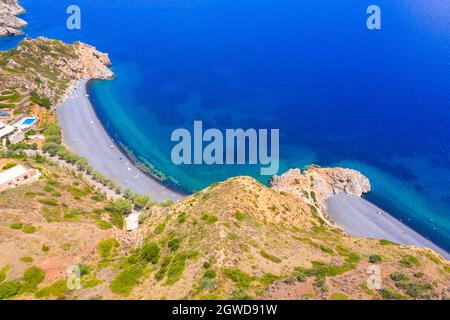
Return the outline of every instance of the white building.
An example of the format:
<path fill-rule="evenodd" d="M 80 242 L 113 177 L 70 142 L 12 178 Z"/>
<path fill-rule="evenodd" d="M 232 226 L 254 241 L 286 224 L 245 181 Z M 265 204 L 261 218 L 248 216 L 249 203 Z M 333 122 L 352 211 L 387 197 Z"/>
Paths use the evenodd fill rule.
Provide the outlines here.
<path fill-rule="evenodd" d="M 0 122 L 0 141 L 7 138 L 12 135 L 15 129 L 12 126 L 6 125 L 1 121 Z"/>
<path fill-rule="evenodd" d="M 21 164 L 0 173 L 0 191 L 4 191 L 4 190 L 17 187 L 24 184 L 38 180 L 40 173 L 38 170 L 31 168 L 27 168 Z"/>

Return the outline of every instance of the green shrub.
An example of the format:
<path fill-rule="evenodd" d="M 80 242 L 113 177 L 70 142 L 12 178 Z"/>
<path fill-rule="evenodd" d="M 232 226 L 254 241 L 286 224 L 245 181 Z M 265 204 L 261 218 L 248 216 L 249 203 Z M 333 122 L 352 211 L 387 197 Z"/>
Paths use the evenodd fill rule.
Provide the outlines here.
<path fill-rule="evenodd" d="M 368 262 L 374 263 L 378 263 L 382 261 L 382 260 L 381 256 L 376 254 L 371 254 L 373 255 L 370 255 L 368 260 L 370 261 Z"/>
<path fill-rule="evenodd" d="M 235 241 L 239 240 L 239 236 L 235 233 L 229 233 L 228 236 L 229 239 Z"/>
<path fill-rule="evenodd" d="M 0 285 L 6 278 L 6 268 L 2 268 L 1 270 L 0 268 Z"/>
<path fill-rule="evenodd" d="M 16 281 L 8 281 L 1 284 L 0 285 L 0 300 L 3 300 L 8 299 L 18 294 L 21 288 L 21 286 L 20 282 Z"/>
<path fill-rule="evenodd" d="M 32 199 L 36 197 L 36 194 L 32 192 L 26 192 L 24 195 L 24 197 L 28 199 Z"/>
<path fill-rule="evenodd" d="M 319 245 L 319 246 L 322 252 L 332 255 L 334 254 L 333 249 L 330 247 L 326 246 L 322 244 Z"/>
<path fill-rule="evenodd" d="M 143 274 L 143 267 L 136 265 L 125 268 L 125 269 L 120 272 L 110 284 L 110 288 L 112 292 L 124 296 L 129 295 L 134 287 L 138 284 L 139 280 Z"/>
<path fill-rule="evenodd" d="M 381 295 L 384 300 L 403 300 L 404 298 L 402 294 L 389 287 L 386 287 L 381 290 Z"/>
<path fill-rule="evenodd" d="M 99 253 L 102 258 L 110 258 L 112 254 L 112 250 L 119 247 L 119 242 L 114 238 L 107 238 L 109 239 L 105 239 L 99 242 L 98 247 Z"/>
<path fill-rule="evenodd" d="M 404 267 L 409 267 L 407 268 L 414 266 L 412 265 L 419 266 L 420 264 L 420 263 L 417 257 L 409 255 L 406 255 L 399 261 L 400 265 Z"/>
<path fill-rule="evenodd" d="M 206 270 L 201 280 L 199 285 L 200 289 L 216 289 L 216 282 L 215 277 L 216 279 L 216 275 L 215 271 L 211 270 Z"/>
<path fill-rule="evenodd" d="M 396 271 L 391 274 L 390 273 L 390 278 L 394 281 L 404 281 L 409 280 L 409 276 L 404 273 L 399 271 Z"/>
<path fill-rule="evenodd" d="M 121 215 L 128 213 L 132 211 L 132 205 L 130 201 L 120 198 L 108 204 L 105 208 L 106 211 L 113 212 L 117 212 L 123 214 Z"/>
<path fill-rule="evenodd" d="M 217 216 L 211 215 L 209 213 L 205 212 L 204 211 L 201 215 L 201 219 L 206 222 L 207 225 L 212 224 L 218 221 L 219 220 Z"/>
<path fill-rule="evenodd" d="M 47 298 L 51 296 L 60 299 L 64 298 L 65 295 L 67 291 L 67 281 L 66 279 L 62 279 L 40 290 L 35 294 L 36 298 Z"/>
<path fill-rule="evenodd" d="M 260 280 L 261 284 L 265 287 L 270 285 L 275 282 L 279 280 L 281 277 L 275 275 L 271 273 L 264 273 Z"/>
<path fill-rule="evenodd" d="M 346 257 L 346 262 L 349 263 L 358 263 L 361 259 L 361 258 L 357 253 L 353 252 L 347 248 L 346 248 L 342 246 L 338 246 L 337 249 L 338 253 L 342 256 Z"/>
<path fill-rule="evenodd" d="M 82 280 L 81 283 L 83 288 L 93 288 L 97 286 L 103 282 L 102 280 L 96 279 L 90 279 L 88 280 Z"/>
<path fill-rule="evenodd" d="M 169 267 L 168 267 L 166 284 L 171 285 L 175 283 L 180 279 L 183 272 L 184 272 L 186 259 L 187 259 L 187 255 L 184 253 L 177 253 L 173 258 L 171 263 Z"/>
<path fill-rule="evenodd" d="M 312 268 L 308 269 L 298 267 L 294 269 L 294 273 L 297 277 L 300 276 L 308 277 L 309 276 L 314 276 L 317 278 L 324 278 L 328 276 L 336 276 L 342 274 L 355 268 L 355 264 L 351 263 L 345 263 L 342 265 L 328 265 L 322 262 L 318 261 L 311 261 Z"/>
<path fill-rule="evenodd" d="M 267 259 L 275 263 L 281 263 L 281 259 L 271 254 L 270 254 L 263 250 L 259 251 L 260 255 L 266 259 Z"/>
<path fill-rule="evenodd" d="M 156 235 L 158 235 L 162 233 L 164 231 L 165 227 L 165 223 L 160 223 L 155 229 L 155 231 L 154 231 Z"/>
<path fill-rule="evenodd" d="M 155 275 L 155 279 L 159 281 L 163 279 L 167 271 L 167 269 L 171 261 L 171 257 L 169 256 L 165 256 L 161 264 L 160 268 L 156 274 Z"/>
<path fill-rule="evenodd" d="M 57 206 L 58 204 L 58 203 L 55 199 L 51 198 L 41 198 L 43 199 L 39 199 L 38 202 L 45 205 L 52 206 Z"/>
<path fill-rule="evenodd" d="M 37 230 L 37 228 L 33 226 L 25 226 L 22 230 L 24 233 L 31 234 L 36 232 Z"/>
<path fill-rule="evenodd" d="M 245 290 L 241 288 L 237 288 L 237 289 L 233 291 L 230 295 L 230 299 L 233 300 L 253 300 L 253 297 L 248 294 Z"/>
<path fill-rule="evenodd" d="M 168 248 L 173 252 L 174 252 L 180 248 L 181 244 L 181 240 L 178 238 L 173 238 L 168 241 Z"/>
<path fill-rule="evenodd" d="M 6 163 L 3 167 L 3 168 L 1 169 L 6 170 L 10 169 L 16 166 L 18 164 L 14 163 Z"/>
<path fill-rule="evenodd" d="M 246 216 L 245 214 L 239 211 L 236 211 L 234 215 L 237 220 L 241 221 L 245 220 Z"/>
<path fill-rule="evenodd" d="M 85 276 L 85 275 L 89 274 L 90 270 L 89 266 L 85 264 L 80 264 L 79 266 L 78 264 L 79 271 L 80 269 L 80 274 L 81 276 Z"/>
<path fill-rule="evenodd" d="M 33 258 L 28 256 L 23 256 L 25 257 L 21 257 L 20 260 L 21 261 L 26 263 L 30 263 L 34 261 L 34 259 Z"/>
<path fill-rule="evenodd" d="M 33 292 L 37 287 L 44 279 L 45 277 L 45 273 L 41 268 L 34 266 L 25 270 L 23 277 L 24 283 L 22 286 L 21 291 L 24 292 Z"/>
<path fill-rule="evenodd" d="M 178 216 L 177 220 L 179 224 L 180 222 L 180 224 L 185 222 L 187 220 L 187 216 L 185 212 L 183 212 Z"/>
<path fill-rule="evenodd" d="M 70 186 L 69 191 L 74 199 L 79 199 L 85 196 L 90 193 L 90 192 L 89 188 L 83 188 L 83 189 L 76 187 L 71 187 Z"/>
<path fill-rule="evenodd" d="M 385 246 L 389 245 L 393 245 L 397 246 L 399 245 L 395 243 L 388 240 L 382 239 L 380 241 L 379 239 L 379 244 Z"/>
<path fill-rule="evenodd" d="M 248 274 L 238 269 L 227 268 L 223 270 L 224 275 L 229 278 L 236 283 L 238 287 L 243 288 L 248 288 L 255 279 L 255 277 Z"/>
<path fill-rule="evenodd" d="M 69 243 L 64 243 L 60 245 L 60 248 L 65 251 L 66 251 L 70 250 L 71 246 L 71 244 Z"/>
<path fill-rule="evenodd" d="M 103 220 L 98 220 L 97 223 L 98 227 L 103 230 L 111 229 L 112 228 L 112 224 L 110 224 L 110 223 Z"/>
<path fill-rule="evenodd" d="M 334 292 L 336 293 L 332 293 L 330 297 L 331 300 L 348 300 L 348 298 L 346 294 L 342 292 Z"/>
<path fill-rule="evenodd" d="M 160 247 L 155 243 L 145 243 L 141 248 L 140 252 L 141 256 L 145 261 L 150 262 L 155 265 L 158 261 L 160 256 Z"/>
<path fill-rule="evenodd" d="M 123 214 L 117 211 L 109 211 L 108 213 L 111 224 L 112 224 L 117 227 L 117 228 L 122 229 L 124 225 L 124 219 Z"/>
<path fill-rule="evenodd" d="M 405 290 L 406 294 L 411 297 L 417 299 L 428 299 L 432 298 L 435 294 L 433 285 L 429 283 L 420 281 L 398 281 L 397 283 L 396 281 L 396 286 L 401 289 Z"/>
<path fill-rule="evenodd" d="M 22 223 L 14 223 L 10 225 L 10 228 L 16 230 L 22 230 L 24 226 Z"/>

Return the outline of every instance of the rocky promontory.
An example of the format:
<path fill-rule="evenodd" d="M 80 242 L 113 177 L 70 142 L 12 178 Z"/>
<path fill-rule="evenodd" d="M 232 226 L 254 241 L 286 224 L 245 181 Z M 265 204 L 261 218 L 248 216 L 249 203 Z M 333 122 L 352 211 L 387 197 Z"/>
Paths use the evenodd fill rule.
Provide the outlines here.
<path fill-rule="evenodd" d="M 110 62 L 108 55 L 99 51 L 94 47 L 81 42 L 76 42 L 72 44 L 68 44 L 61 41 L 40 37 L 35 39 L 26 38 L 19 43 L 17 47 L 8 51 L 0 51 L 0 92 L 9 88 L 14 88 L 14 94 L 9 101 L 2 101 L 3 105 L 7 106 L 11 109 L 23 108 L 23 101 L 27 99 L 31 100 L 47 107 L 55 105 L 63 100 L 71 86 L 76 82 L 83 79 L 110 79 L 115 76 L 109 68 Z"/>
<path fill-rule="evenodd" d="M 19 15 L 25 12 L 24 8 L 19 5 L 18 0 L 0 0 L 0 36 L 19 35 L 24 33 L 21 29 L 27 25 L 25 21 L 17 17 Z"/>
<path fill-rule="evenodd" d="M 326 200 L 332 196 L 340 193 L 344 193 L 360 197 L 362 194 L 370 192 L 371 188 L 369 179 L 356 170 L 341 168 L 323 168 L 313 167 L 303 172 L 299 169 L 292 169 L 280 176 L 274 176 L 270 182 L 270 186 L 277 191 L 292 194 L 309 204 L 319 208 L 319 214 L 326 216 Z M 329 219 L 324 220 L 329 221 Z"/>

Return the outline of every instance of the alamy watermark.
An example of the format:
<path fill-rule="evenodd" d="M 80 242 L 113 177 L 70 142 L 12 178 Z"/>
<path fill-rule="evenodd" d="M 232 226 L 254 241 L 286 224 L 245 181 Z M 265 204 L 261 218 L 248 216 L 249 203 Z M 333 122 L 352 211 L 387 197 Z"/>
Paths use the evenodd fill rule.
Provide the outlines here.
<path fill-rule="evenodd" d="M 80 30 L 81 28 L 81 10 L 79 6 L 75 5 L 71 5 L 67 8 L 66 13 L 70 15 L 69 16 L 66 21 L 66 25 L 69 30 Z"/>
<path fill-rule="evenodd" d="M 80 290 L 81 288 L 81 271 L 78 265 L 72 265 L 67 267 L 67 279 L 66 283 L 68 290 Z"/>
<path fill-rule="evenodd" d="M 210 165 L 221 165 L 225 164 L 230 165 L 236 164 L 241 165 L 245 164 L 256 165 L 261 165 L 260 171 L 261 175 L 274 175 L 278 173 L 279 167 L 279 129 L 227 129 L 223 132 L 218 129 L 212 128 L 203 131 L 203 121 L 194 121 L 193 134 L 187 129 L 180 128 L 173 131 L 171 137 L 171 142 L 178 142 L 173 148 L 171 154 L 172 162 L 177 165 L 199 165 L 203 164 Z"/>
<path fill-rule="evenodd" d="M 375 5 L 371 5 L 367 8 L 366 13 L 370 15 L 369 16 L 366 22 L 366 25 L 369 30 L 380 30 L 381 28 L 381 9 L 379 6 Z"/>
<path fill-rule="evenodd" d="M 368 267 L 366 272 L 368 277 L 366 281 L 367 288 L 371 290 L 381 290 L 382 286 L 381 270 L 379 266 L 373 265 L 372 265 Z"/>

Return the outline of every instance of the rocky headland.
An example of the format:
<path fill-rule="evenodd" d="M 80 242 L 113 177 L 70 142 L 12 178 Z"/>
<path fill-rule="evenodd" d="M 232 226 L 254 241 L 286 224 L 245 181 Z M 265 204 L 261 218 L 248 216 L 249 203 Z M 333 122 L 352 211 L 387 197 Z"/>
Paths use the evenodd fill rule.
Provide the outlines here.
<path fill-rule="evenodd" d="M 12 36 L 24 34 L 21 28 L 26 27 L 27 23 L 25 21 L 17 17 L 25 12 L 24 8 L 19 5 L 18 0 L 0 0 L 0 36 Z"/>
<path fill-rule="evenodd" d="M 7 90 L 2 95 L 5 101 L 1 101 L 4 107 L 11 109 L 16 109 L 20 112 L 25 112 L 28 106 L 27 101 L 39 104 L 46 107 L 53 106 L 62 101 L 68 93 L 70 87 L 80 80 L 85 79 L 110 79 L 114 77 L 113 72 L 108 68 L 110 61 L 107 54 L 101 53 L 92 46 L 79 42 L 68 44 L 61 41 L 40 37 L 35 39 L 26 38 L 19 43 L 17 47 L 8 51 L 0 51 L 0 92 Z"/>
<path fill-rule="evenodd" d="M 299 169 L 292 169 L 280 176 L 274 176 L 270 181 L 270 186 L 275 190 L 279 192 L 289 193 L 294 195 L 309 205 L 317 207 L 319 215 L 329 224 L 332 224 L 326 213 L 327 211 L 326 200 L 336 194 L 343 193 L 360 197 L 363 194 L 370 192 L 371 188 L 369 179 L 356 170 L 341 168 L 319 168 L 314 166 L 303 172 Z"/>

